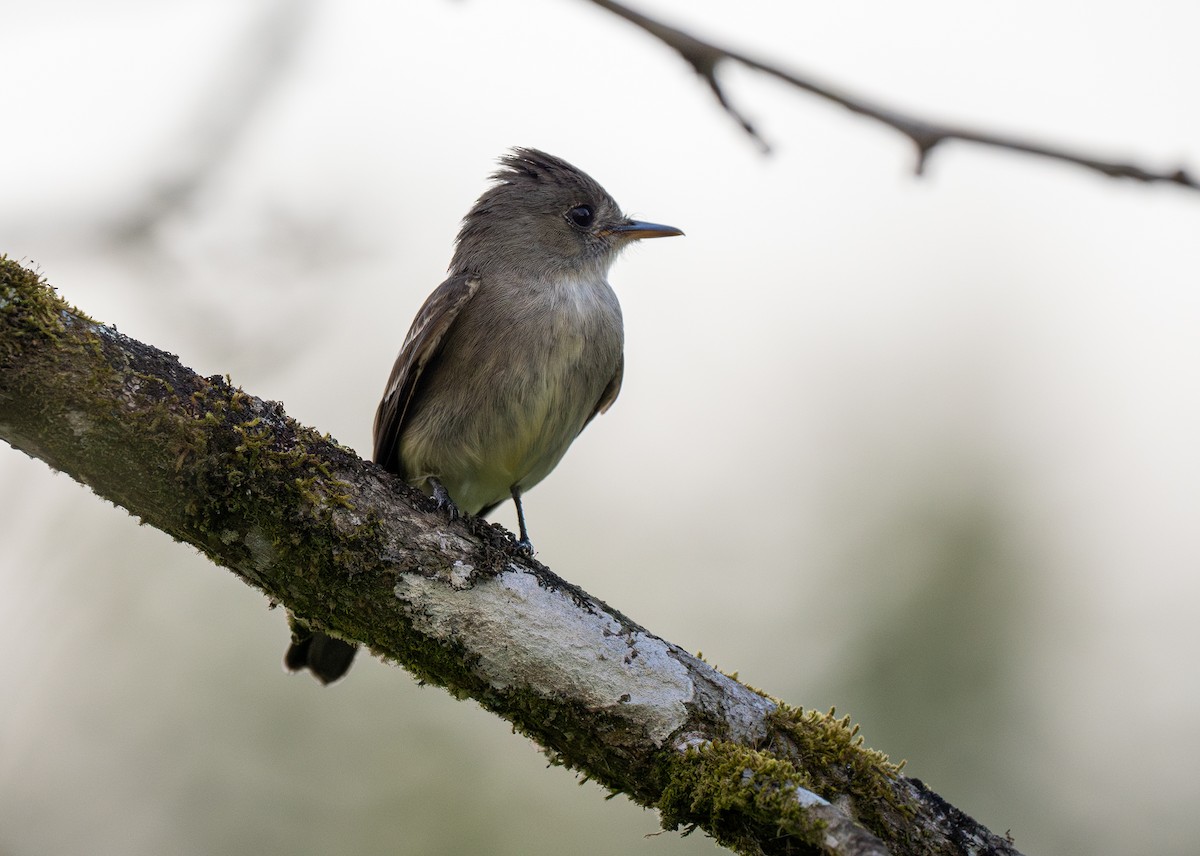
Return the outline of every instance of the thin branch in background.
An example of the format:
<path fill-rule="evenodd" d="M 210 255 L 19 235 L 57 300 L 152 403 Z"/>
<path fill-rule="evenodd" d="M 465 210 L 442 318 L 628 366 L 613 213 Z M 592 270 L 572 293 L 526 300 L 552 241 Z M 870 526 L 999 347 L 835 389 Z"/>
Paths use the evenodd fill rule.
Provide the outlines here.
<path fill-rule="evenodd" d="M 722 61 L 729 61 L 777 78 L 795 87 L 840 105 L 853 112 L 876 120 L 900 132 L 911 140 L 918 152 L 914 171 L 920 176 L 933 150 L 945 141 L 956 140 L 1033 155 L 1078 165 L 1114 178 L 1125 178 L 1148 183 L 1165 182 L 1200 191 L 1200 182 L 1182 167 L 1170 171 L 1156 172 L 1130 163 L 1102 160 L 1055 146 L 1036 143 L 999 133 L 991 133 L 921 119 L 857 96 L 833 86 L 788 71 L 738 52 L 699 39 L 611 0 L 589 0 L 594 4 L 623 18 L 657 38 L 680 55 L 705 80 L 723 108 L 766 153 L 770 146 L 753 125 L 728 98 L 715 74 Z"/>
<path fill-rule="evenodd" d="M 306 32 L 314 3 L 282 0 L 267 8 L 248 28 L 240 43 L 234 47 L 228 60 L 217 64 L 218 73 L 199 106 L 187 114 L 193 117 L 180 136 L 180 143 L 172 147 L 174 159 L 159 167 L 162 173 L 130 209 L 119 215 L 106 231 L 118 245 L 145 244 L 159 224 L 191 204 L 253 127 L 263 105 L 279 87 Z"/>

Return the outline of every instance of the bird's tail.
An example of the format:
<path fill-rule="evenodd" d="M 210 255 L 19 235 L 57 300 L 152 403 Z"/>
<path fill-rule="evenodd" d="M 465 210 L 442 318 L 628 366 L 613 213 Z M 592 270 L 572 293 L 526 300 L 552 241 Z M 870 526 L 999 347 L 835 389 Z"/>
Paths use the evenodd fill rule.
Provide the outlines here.
<path fill-rule="evenodd" d="M 358 647 L 353 644 L 304 627 L 298 622 L 292 621 L 293 638 L 284 660 L 285 667 L 293 672 L 306 668 L 323 684 L 328 684 L 339 679 L 349 670 Z"/>

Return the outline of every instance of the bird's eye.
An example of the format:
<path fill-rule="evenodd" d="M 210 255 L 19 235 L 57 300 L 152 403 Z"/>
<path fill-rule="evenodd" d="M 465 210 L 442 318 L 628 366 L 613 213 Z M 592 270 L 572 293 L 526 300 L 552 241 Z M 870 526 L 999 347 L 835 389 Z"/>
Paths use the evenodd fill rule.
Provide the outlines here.
<path fill-rule="evenodd" d="M 591 206 L 586 204 L 574 207 L 568 211 L 566 215 L 568 220 L 575 225 L 581 228 L 587 228 L 593 223 L 594 217 L 594 212 Z"/>

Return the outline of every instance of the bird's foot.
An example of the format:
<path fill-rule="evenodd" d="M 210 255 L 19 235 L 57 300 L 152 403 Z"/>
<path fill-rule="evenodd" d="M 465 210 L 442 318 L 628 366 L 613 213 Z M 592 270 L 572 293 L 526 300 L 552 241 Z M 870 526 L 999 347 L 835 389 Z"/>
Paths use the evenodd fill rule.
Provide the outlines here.
<path fill-rule="evenodd" d="M 432 486 L 433 497 L 439 510 L 446 512 L 450 520 L 455 520 L 465 516 L 451 498 L 446 488 L 442 485 L 440 481 L 430 478 L 430 482 Z"/>
<path fill-rule="evenodd" d="M 517 514 L 519 527 L 519 537 L 516 543 L 518 551 L 532 559 L 534 553 L 533 546 L 528 535 L 521 498 L 521 491 L 517 485 L 513 485 L 510 489 L 511 496 L 514 502 Z"/>

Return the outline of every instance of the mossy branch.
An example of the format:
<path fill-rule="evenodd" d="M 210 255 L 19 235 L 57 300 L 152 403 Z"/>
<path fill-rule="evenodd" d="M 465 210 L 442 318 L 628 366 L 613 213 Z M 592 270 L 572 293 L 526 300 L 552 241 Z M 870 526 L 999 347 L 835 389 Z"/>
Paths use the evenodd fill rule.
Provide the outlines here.
<path fill-rule="evenodd" d="M 987 831 L 864 745 L 847 718 L 792 709 L 737 682 L 649 632 L 518 551 L 509 532 L 479 520 L 449 521 L 424 496 L 342 446 L 287 417 L 281 405 L 251 396 L 219 377 L 201 378 L 164 352 L 126 337 L 66 304 L 36 273 L 0 256 L 0 437 L 208 556 L 316 627 L 353 641 L 460 697 L 470 696 L 537 741 L 554 760 L 659 811 L 665 828 L 699 827 L 739 853 L 911 854 L 1016 853 L 1010 842 Z"/>

